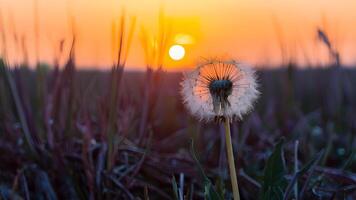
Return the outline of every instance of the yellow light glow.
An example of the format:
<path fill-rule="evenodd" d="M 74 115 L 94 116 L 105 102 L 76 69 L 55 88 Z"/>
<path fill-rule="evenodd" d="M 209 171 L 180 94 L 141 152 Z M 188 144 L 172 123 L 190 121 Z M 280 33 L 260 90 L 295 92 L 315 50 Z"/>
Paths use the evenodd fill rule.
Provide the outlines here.
<path fill-rule="evenodd" d="M 194 39 L 191 35 L 185 34 L 177 34 L 174 39 L 176 41 L 174 42 L 178 44 L 189 45 L 195 43 Z"/>
<path fill-rule="evenodd" d="M 185 50 L 183 46 L 181 45 L 179 45 L 175 44 L 177 45 L 172 45 L 169 50 L 169 55 L 171 58 L 172 59 L 176 61 L 183 59 L 185 55 Z"/>

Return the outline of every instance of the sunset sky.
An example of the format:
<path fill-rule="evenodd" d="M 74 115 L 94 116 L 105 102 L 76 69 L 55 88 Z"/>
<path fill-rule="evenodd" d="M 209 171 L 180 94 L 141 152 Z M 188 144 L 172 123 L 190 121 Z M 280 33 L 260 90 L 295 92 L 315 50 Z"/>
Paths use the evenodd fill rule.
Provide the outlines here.
<path fill-rule="evenodd" d="M 280 44 L 283 43 L 285 47 L 285 57 L 295 59 L 301 66 L 307 63 L 316 64 L 324 64 L 329 62 L 326 49 L 316 38 L 316 32 L 317 26 L 325 29 L 332 42 L 340 51 L 342 63 L 349 65 L 356 64 L 356 0 L 300 0 L 296 1 L 274 0 L 130 0 L 38 0 L 39 32 L 39 54 L 41 61 L 52 62 L 55 54 L 55 49 L 61 40 L 65 40 L 65 47 L 67 52 L 71 40 L 70 15 L 74 18 L 77 35 L 76 60 L 80 67 L 93 67 L 108 68 L 113 61 L 111 28 L 113 21 L 118 21 L 124 7 L 129 18 L 135 15 L 137 19 L 136 30 L 128 59 L 127 65 L 132 68 L 144 68 L 145 64 L 144 53 L 140 40 L 140 30 L 144 27 L 152 36 L 157 35 L 158 16 L 160 8 L 163 8 L 167 20 L 170 24 L 172 36 L 168 46 L 180 43 L 185 49 L 186 53 L 182 60 L 175 61 L 170 58 L 167 50 L 165 57 L 165 66 L 169 69 L 178 69 L 191 67 L 201 59 L 213 56 L 228 56 L 257 65 L 278 65 L 282 60 Z M 5 30 L 8 55 L 11 64 L 22 60 L 21 46 L 19 41 L 23 38 L 28 51 L 31 63 L 35 62 L 34 0 L 1 0 L 0 5 L 3 23 L 1 31 Z"/>

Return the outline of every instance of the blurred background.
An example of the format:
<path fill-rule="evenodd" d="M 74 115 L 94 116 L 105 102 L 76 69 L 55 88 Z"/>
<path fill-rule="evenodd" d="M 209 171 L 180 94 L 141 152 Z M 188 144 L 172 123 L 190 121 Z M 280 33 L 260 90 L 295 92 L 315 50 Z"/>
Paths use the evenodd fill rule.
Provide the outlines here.
<path fill-rule="evenodd" d="M 316 31 L 319 27 L 327 34 L 333 46 L 342 56 L 343 65 L 352 66 L 356 61 L 355 56 L 356 28 L 352 25 L 356 24 L 356 15 L 353 10 L 356 5 L 354 0 L 332 1 L 317 0 L 312 2 L 305 0 L 296 1 L 262 0 L 242 1 L 224 0 L 167 1 L 161 0 L 107 0 L 99 2 L 95 0 L 66 0 L 62 1 L 52 0 L 1 0 L 1 10 L 2 26 L 7 34 L 6 42 L 8 47 L 9 60 L 12 64 L 20 61 L 21 44 L 25 45 L 28 50 L 28 58 L 32 66 L 36 62 L 35 48 L 38 52 L 38 57 L 40 61 L 51 63 L 55 55 L 55 48 L 60 41 L 64 41 L 65 50 L 69 49 L 74 25 L 77 39 L 76 58 L 78 66 L 86 68 L 109 68 L 113 62 L 112 46 L 115 42 L 112 38 L 112 24 L 118 22 L 123 8 L 128 16 L 135 16 L 137 20 L 137 29 L 133 38 L 132 49 L 135 53 L 130 54 L 127 65 L 131 68 L 142 69 L 144 65 L 144 51 L 140 43 L 140 35 L 143 28 L 154 35 L 157 29 L 157 18 L 160 9 L 165 10 L 165 16 L 170 33 L 169 46 L 176 44 L 183 45 L 186 51 L 185 58 L 174 62 L 166 53 L 165 58 L 166 68 L 177 70 L 194 66 L 201 57 L 217 56 L 228 56 L 235 57 L 261 67 L 276 66 L 291 59 L 300 66 L 324 66 L 329 63 L 329 50 L 318 41 Z"/>
<path fill-rule="evenodd" d="M 180 1 L 136 0 L 125 1 L 109 0 L 1 0 L 0 5 L 0 33 L 1 49 L 0 74 L 0 199 L 205 199 L 231 199 L 232 195 L 225 152 L 225 140 L 222 126 L 216 122 L 203 123 L 192 117 L 184 107 L 180 93 L 180 84 L 183 72 L 191 69 L 202 60 L 213 58 L 221 59 L 232 58 L 249 63 L 256 68 L 261 95 L 253 111 L 240 120 L 232 123 L 232 137 L 240 187 L 241 199 L 356 199 L 356 72 L 354 67 L 356 62 L 356 2 L 351 0 L 336 1 L 315 1 L 209 0 Z"/>

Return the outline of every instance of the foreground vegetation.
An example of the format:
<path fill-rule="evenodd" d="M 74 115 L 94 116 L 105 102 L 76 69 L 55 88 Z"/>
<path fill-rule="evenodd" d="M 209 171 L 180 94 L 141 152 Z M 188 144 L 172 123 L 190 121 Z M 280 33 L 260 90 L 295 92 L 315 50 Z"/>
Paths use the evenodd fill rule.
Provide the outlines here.
<path fill-rule="evenodd" d="M 181 74 L 149 69 L 145 72 L 123 72 L 123 68 L 114 67 L 111 72 L 76 70 L 73 60 L 69 60 L 63 69 L 39 66 L 33 71 L 25 66 L 9 69 L 1 62 L 0 75 L 0 199 L 182 199 L 217 199 L 222 198 L 229 199 L 232 195 L 225 152 L 223 128 L 214 123 L 201 123 L 191 118 L 183 106 L 179 92 Z M 256 105 L 255 111 L 246 116 L 244 121 L 231 124 L 237 167 L 241 199 L 292 199 L 296 196 L 300 199 L 356 199 L 356 175 L 355 152 L 356 146 L 356 71 L 352 69 L 333 68 L 323 69 L 295 69 L 292 65 L 286 68 L 258 71 L 261 98 Z"/>

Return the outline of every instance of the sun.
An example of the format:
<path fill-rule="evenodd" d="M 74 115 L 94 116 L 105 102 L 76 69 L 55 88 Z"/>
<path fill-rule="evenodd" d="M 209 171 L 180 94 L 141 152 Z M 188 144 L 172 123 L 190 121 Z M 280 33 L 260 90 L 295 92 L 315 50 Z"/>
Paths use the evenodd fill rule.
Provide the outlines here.
<path fill-rule="evenodd" d="M 170 58 L 176 61 L 182 60 L 184 58 L 185 54 L 185 49 L 182 45 L 174 44 L 176 45 L 172 45 L 169 50 L 169 54 Z"/>

